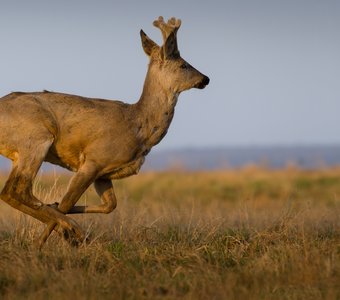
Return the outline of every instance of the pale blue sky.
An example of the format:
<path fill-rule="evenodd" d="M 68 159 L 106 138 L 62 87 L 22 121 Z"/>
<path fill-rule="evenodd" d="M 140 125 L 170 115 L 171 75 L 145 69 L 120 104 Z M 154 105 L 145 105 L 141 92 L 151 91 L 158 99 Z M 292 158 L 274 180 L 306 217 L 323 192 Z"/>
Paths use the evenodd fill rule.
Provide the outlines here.
<path fill-rule="evenodd" d="M 192 146 L 203 147 L 209 146 L 319 144 L 340 143 L 340 1 L 316 0 L 180 1 L 122 1 L 46 0 L 34 1 L 0 0 L 0 96 L 13 91 L 35 91 L 45 89 L 88 96 L 122 100 L 131 103 L 139 99 L 147 67 L 147 59 L 140 45 L 139 31 L 142 27 L 146 33 L 157 42 L 161 41 L 160 32 L 152 26 L 152 21 L 160 15 L 167 17 L 175 16 L 182 19 L 182 26 L 178 34 L 179 46 L 182 56 L 198 69 L 210 77 L 212 83 L 204 90 L 192 90 L 181 95 L 176 110 L 175 117 L 168 134 L 157 148 L 162 149 Z"/>

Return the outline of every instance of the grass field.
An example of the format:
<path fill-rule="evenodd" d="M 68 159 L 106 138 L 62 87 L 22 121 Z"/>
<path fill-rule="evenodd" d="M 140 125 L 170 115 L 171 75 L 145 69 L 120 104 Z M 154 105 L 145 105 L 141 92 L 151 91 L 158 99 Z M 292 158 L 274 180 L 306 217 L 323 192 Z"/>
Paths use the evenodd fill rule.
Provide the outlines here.
<path fill-rule="evenodd" d="M 293 168 L 277 171 L 249 167 L 238 171 L 144 173 L 115 183 L 118 200 L 118 208 L 110 215 L 85 215 L 75 217 L 87 232 L 91 240 L 89 244 L 73 249 L 56 234 L 51 236 L 41 253 L 33 247 L 33 241 L 43 229 L 43 225 L 9 207 L 5 203 L 0 203 L 0 299 L 340 299 L 340 168 L 311 171 L 303 171 Z M 69 176 L 44 174 L 35 186 L 35 194 L 47 202 L 58 201 L 65 190 Z M 92 187 L 80 201 L 92 204 L 98 200 Z M 6 178 L 1 174 L 0 181 L 1 187 Z"/>

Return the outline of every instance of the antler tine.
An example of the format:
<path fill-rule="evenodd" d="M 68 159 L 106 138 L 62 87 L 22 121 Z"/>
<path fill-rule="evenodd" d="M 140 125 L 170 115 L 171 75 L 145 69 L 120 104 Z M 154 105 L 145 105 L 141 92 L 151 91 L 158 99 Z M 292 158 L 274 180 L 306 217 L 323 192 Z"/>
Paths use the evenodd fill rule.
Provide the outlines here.
<path fill-rule="evenodd" d="M 173 17 L 169 19 L 167 23 L 164 22 L 164 19 L 161 15 L 158 19 L 153 22 L 153 25 L 161 30 L 164 42 L 167 38 L 173 31 L 176 34 L 181 25 L 181 20 Z"/>
<path fill-rule="evenodd" d="M 168 20 L 168 24 L 172 26 L 174 28 L 176 28 L 176 31 L 180 28 L 181 24 L 181 20 L 179 19 L 177 19 L 173 17 L 172 18 Z"/>

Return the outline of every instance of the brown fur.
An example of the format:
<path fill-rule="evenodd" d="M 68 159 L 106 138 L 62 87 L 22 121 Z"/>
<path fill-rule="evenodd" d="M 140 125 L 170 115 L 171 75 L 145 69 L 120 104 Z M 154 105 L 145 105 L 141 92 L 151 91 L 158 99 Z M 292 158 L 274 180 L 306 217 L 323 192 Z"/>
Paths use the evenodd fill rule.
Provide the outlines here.
<path fill-rule="evenodd" d="M 109 213 L 116 207 L 116 199 L 111 181 L 129 176 L 138 172 L 146 156 L 154 145 L 160 142 L 165 135 L 172 120 L 178 97 L 181 92 L 194 87 L 202 88 L 209 83 L 209 79 L 191 66 L 179 56 L 176 34 L 181 22 L 173 18 L 166 23 L 160 18 L 153 24 L 161 29 L 165 43 L 160 47 L 141 30 L 143 50 L 151 58 L 142 94 L 138 102 L 134 104 L 128 104 L 118 101 L 110 101 L 52 92 L 12 93 L 0 99 L 0 154 L 12 160 L 13 168 L 0 197 L 12 206 L 48 224 L 46 229 L 40 239 L 41 246 L 57 224 L 69 231 L 80 241 L 85 237 L 76 222 L 63 214 L 70 213 L 88 213 L 92 212 Z M 32 183 L 43 161 L 47 161 L 61 166 L 75 172 L 67 192 L 58 207 L 46 205 L 32 195 Z M 103 204 L 90 207 L 74 207 L 82 194 L 93 181 Z"/>

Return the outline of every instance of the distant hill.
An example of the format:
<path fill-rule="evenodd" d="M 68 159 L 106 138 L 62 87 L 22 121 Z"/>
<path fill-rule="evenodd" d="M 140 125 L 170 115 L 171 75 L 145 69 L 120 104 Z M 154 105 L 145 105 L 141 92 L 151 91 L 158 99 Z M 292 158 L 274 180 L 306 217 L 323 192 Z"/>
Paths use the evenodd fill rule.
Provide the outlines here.
<path fill-rule="evenodd" d="M 266 147 L 226 147 L 199 149 L 191 148 L 166 151 L 155 151 L 150 153 L 142 169 L 151 170 L 162 170 L 170 168 L 180 168 L 192 170 L 206 170 L 226 168 L 239 168 L 251 164 L 260 165 L 272 168 L 282 168 L 288 165 L 295 165 L 301 168 L 309 169 L 324 166 L 329 166 L 340 165 L 340 144 L 333 146 L 278 146 Z"/>
<path fill-rule="evenodd" d="M 165 170 L 171 168 L 179 168 L 191 170 L 207 170 L 229 168 L 238 168 L 252 164 L 265 166 L 269 168 L 282 168 L 292 164 L 302 168 L 308 169 L 317 168 L 324 166 L 331 166 L 340 165 L 340 145 L 332 146 L 274 146 L 270 147 L 266 146 L 252 147 L 228 147 L 206 148 L 188 148 L 182 149 L 161 151 L 153 150 L 147 157 L 142 170 Z M 8 160 L 0 158 L 0 170 L 9 169 L 10 165 Z M 50 169 L 52 165 L 44 164 L 44 169 Z"/>

